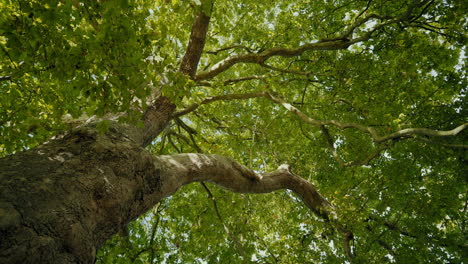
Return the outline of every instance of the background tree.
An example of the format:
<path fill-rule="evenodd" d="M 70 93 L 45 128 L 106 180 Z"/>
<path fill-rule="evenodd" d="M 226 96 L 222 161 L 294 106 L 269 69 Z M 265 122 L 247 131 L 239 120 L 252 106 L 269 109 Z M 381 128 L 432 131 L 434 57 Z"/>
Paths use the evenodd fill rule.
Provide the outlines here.
<path fill-rule="evenodd" d="M 409 0 L 299 1 L 87 1 L 75 0 L 49 1 L 20 0 L 0 2 L 0 116 L 1 152 L 4 157 L 0 161 L 0 263 L 171 263 L 345 263 L 462 263 L 467 259 L 466 228 L 467 209 L 466 126 L 466 4 L 462 1 Z M 231 193 L 269 193 L 263 196 Z"/>

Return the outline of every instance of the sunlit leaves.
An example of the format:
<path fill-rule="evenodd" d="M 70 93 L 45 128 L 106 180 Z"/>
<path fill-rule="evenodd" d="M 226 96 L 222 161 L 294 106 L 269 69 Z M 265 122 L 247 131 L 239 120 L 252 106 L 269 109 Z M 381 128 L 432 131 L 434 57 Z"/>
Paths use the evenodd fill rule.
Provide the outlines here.
<path fill-rule="evenodd" d="M 0 23 L 0 32 L 2 36 L 2 59 L 0 76 L 8 76 L 9 80 L 3 81 L 0 85 L 6 90 L 4 100 L 8 102 L 2 109 L 17 109 L 14 116 L 5 113 L 1 120 L 11 127 L 18 127 L 23 120 L 23 110 L 29 109 L 36 113 L 44 113 L 33 117 L 39 121 L 43 119 L 57 129 L 64 115 L 69 114 L 76 118 L 83 114 L 90 116 L 94 114 L 101 115 L 110 112 L 121 112 L 133 107 L 144 108 L 140 102 L 144 102 L 150 91 L 148 83 L 156 80 L 154 73 L 158 70 L 148 58 L 158 56 L 153 45 L 166 37 L 161 30 L 151 29 L 151 9 L 155 5 L 141 1 L 98 1 L 68 1 L 58 2 L 20 1 L 1 4 L 2 16 Z M 9 152 L 22 146 L 5 132 L 5 146 Z M 24 134 L 19 134 L 27 143 L 33 145 L 36 140 Z M 38 108 L 36 100 L 41 101 L 43 108 Z"/>
<path fill-rule="evenodd" d="M 272 57 L 263 64 L 238 64 L 206 83 L 198 83 L 179 73 L 179 63 L 184 54 L 195 13 L 201 10 L 212 15 L 205 51 L 198 68 L 204 71 L 228 57 L 238 54 L 257 53 L 272 47 L 293 47 L 340 35 L 359 17 L 371 14 L 393 17 L 402 15 L 411 1 L 217 1 L 196 1 L 161 0 L 155 1 L 77 1 L 3 1 L 0 5 L 0 150 L 2 155 L 38 144 L 67 126 L 64 117 L 74 118 L 122 111 L 130 114 L 131 122 L 137 120 L 153 87 L 170 98 L 181 109 L 211 96 L 266 91 L 279 95 L 314 119 L 357 123 L 373 127 L 380 135 L 410 127 L 424 127 L 434 129 L 450 129 L 466 122 L 466 54 L 466 4 L 462 1 L 426 1 L 409 21 L 389 25 L 374 33 L 368 41 L 337 51 L 311 51 L 292 58 Z M 449 139 L 420 138 L 396 140 L 379 146 L 367 134 L 351 129 L 328 128 L 334 147 L 343 163 L 363 160 L 382 146 L 382 152 L 364 166 L 342 168 L 333 155 L 321 129 L 303 123 L 288 111 L 263 98 L 219 102 L 204 105 L 170 125 L 149 149 L 158 155 L 200 151 L 228 156 L 259 172 L 271 171 L 284 162 L 292 165 L 293 172 L 313 182 L 336 207 L 340 221 L 354 232 L 357 263 L 431 263 L 461 263 L 466 230 L 466 151 L 444 147 L 438 144 L 467 144 L 466 132 Z M 208 185 L 214 197 L 210 199 L 205 189 L 199 185 L 189 185 L 165 201 L 163 211 L 151 212 L 129 226 L 129 235 L 112 238 L 97 257 L 104 263 L 237 263 L 251 261 L 259 263 L 342 263 L 346 260 L 341 247 L 341 238 L 330 224 L 312 215 L 291 192 L 281 192 L 265 195 L 239 195 Z M 355 31 L 356 37 L 366 32 L 377 20 Z M 108 123 L 99 123 L 99 129 L 105 131 Z M 213 201 L 217 203 L 221 219 L 217 216 Z"/>

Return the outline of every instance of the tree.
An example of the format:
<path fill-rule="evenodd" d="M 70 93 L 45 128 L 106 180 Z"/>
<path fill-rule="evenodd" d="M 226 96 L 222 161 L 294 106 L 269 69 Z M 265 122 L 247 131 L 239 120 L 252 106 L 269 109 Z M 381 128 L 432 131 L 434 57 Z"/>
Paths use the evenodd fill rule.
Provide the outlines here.
<path fill-rule="evenodd" d="M 394 1 L 176 1 L 51 1 L 19 0 L 0 3 L 0 35 L 1 141 L 0 263 L 196 263 L 386 263 L 463 263 L 467 259 L 466 229 L 468 190 L 466 160 L 466 70 L 465 61 L 466 6 L 463 1 L 404 0 Z M 258 196 L 234 193 L 266 193 Z"/>

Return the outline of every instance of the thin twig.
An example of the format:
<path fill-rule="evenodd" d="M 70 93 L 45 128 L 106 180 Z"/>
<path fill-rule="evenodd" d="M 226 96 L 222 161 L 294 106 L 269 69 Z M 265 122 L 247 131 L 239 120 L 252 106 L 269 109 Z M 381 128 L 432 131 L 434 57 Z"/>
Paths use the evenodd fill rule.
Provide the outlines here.
<path fill-rule="evenodd" d="M 238 48 L 246 50 L 249 53 L 253 53 L 253 50 L 246 46 L 242 45 L 233 45 L 231 46 L 226 47 L 213 51 L 206 51 L 207 54 L 211 54 L 216 55 L 221 52 L 224 51 L 231 50 L 229 49 L 234 49 Z"/>

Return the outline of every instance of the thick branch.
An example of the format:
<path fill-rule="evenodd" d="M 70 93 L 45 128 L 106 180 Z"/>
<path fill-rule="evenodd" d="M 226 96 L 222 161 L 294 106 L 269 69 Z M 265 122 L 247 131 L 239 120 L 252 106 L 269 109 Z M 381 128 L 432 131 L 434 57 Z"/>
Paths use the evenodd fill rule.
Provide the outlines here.
<path fill-rule="evenodd" d="M 217 155 L 209 155 L 188 153 L 190 154 L 183 154 L 155 157 L 155 166 L 160 169 L 163 178 L 162 189 L 167 196 L 171 194 L 183 185 L 195 182 L 205 181 L 213 183 L 231 191 L 241 193 L 267 193 L 283 189 L 287 189 L 292 191 L 297 194 L 308 208 L 316 215 L 326 220 L 331 220 L 334 225 L 343 237 L 343 245 L 345 253 L 350 259 L 354 257 L 351 249 L 350 242 L 353 238 L 352 232 L 340 224 L 334 221 L 337 217 L 332 205 L 319 193 L 314 185 L 291 172 L 288 165 L 281 165 L 277 170 L 267 173 L 258 174 L 229 158 Z"/>
<path fill-rule="evenodd" d="M 148 107 L 144 114 L 143 119 L 143 126 L 142 130 L 143 132 L 140 140 L 138 140 L 142 146 L 146 146 L 150 144 L 163 130 L 168 124 L 175 109 L 175 105 L 171 103 L 168 97 L 160 96 Z"/>
<path fill-rule="evenodd" d="M 290 57 L 302 55 L 305 51 L 320 50 L 337 50 L 346 49 L 350 46 L 357 43 L 366 41 L 370 39 L 373 33 L 389 25 L 410 20 L 413 10 L 423 4 L 415 1 L 409 5 L 405 13 L 398 17 L 385 17 L 375 14 L 371 14 L 363 18 L 358 20 L 350 26 L 338 37 L 329 39 L 323 39 L 314 43 L 307 43 L 295 48 L 290 49 L 278 47 L 271 48 L 259 53 L 250 53 L 232 56 L 225 59 L 216 64 L 208 71 L 196 75 L 195 79 L 199 81 L 210 79 L 227 70 L 236 64 L 241 63 L 253 63 L 262 65 L 270 58 L 275 56 L 286 57 Z M 354 38 L 352 36 L 355 30 L 363 25 L 373 19 L 377 19 L 383 21 L 358 37 Z"/>
<path fill-rule="evenodd" d="M 212 78 L 221 73 L 225 71 L 236 64 L 241 63 L 251 63 L 262 64 L 270 58 L 275 56 L 288 57 L 298 56 L 302 54 L 306 51 L 315 50 L 335 50 L 344 49 L 348 48 L 351 44 L 349 42 L 341 40 L 336 40 L 334 41 L 321 41 L 314 43 L 309 43 L 302 45 L 297 48 L 293 49 L 281 48 L 274 48 L 268 49 L 260 53 L 250 54 L 252 53 L 247 54 L 237 55 L 229 57 L 213 66 L 209 71 L 198 74 L 195 79 L 199 81 L 202 80 L 206 80 Z"/>
<path fill-rule="evenodd" d="M 190 38 L 188 46 L 180 67 L 180 72 L 184 73 L 194 79 L 197 69 L 198 65 L 200 59 L 205 45 L 206 37 L 210 20 L 209 16 L 203 12 L 199 12 L 196 17 L 194 24 L 193 24 Z"/>
<path fill-rule="evenodd" d="M 267 193 L 282 189 L 288 189 L 294 192 L 302 199 L 306 206 L 316 214 L 325 219 L 334 218 L 331 204 L 318 193 L 315 186 L 302 178 L 290 172 L 288 166 L 283 165 L 273 172 L 258 174 L 230 159 L 219 155 L 191 154 L 181 154 L 155 157 L 155 164 L 160 170 L 166 182 L 162 188 L 167 195 L 170 195 L 183 185 L 193 182 L 208 181 L 216 184 L 231 191 L 241 193 Z"/>

